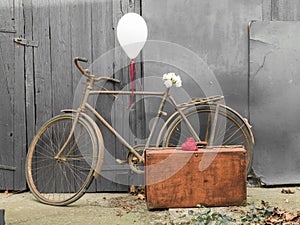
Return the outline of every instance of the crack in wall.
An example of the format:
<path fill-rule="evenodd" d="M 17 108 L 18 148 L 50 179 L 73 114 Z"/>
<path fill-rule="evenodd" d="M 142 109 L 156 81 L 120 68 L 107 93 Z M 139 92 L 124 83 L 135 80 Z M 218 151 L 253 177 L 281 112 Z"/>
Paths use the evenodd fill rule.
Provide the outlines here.
<path fill-rule="evenodd" d="M 255 78 L 260 71 L 261 70 L 264 68 L 267 56 L 273 52 L 274 51 L 270 51 L 266 53 L 263 59 L 263 61 L 256 71 L 255 73 L 251 73 L 250 75 L 254 80 Z"/>

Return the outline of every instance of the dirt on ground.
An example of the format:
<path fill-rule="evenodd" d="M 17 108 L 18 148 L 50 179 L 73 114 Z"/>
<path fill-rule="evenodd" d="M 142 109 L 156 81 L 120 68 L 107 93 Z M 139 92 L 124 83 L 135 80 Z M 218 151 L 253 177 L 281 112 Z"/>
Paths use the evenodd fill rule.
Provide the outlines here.
<path fill-rule="evenodd" d="M 111 225 L 154 224 L 156 225 L 161 224 L 165 225 L 170 224 L 206 224 L 200 222 L 204 216 L 207 220 L 217 217 L 231 224 L 258 224 L 255 218 L 261 219 L 263 214 L 273 215 L 269 220 L 261 224 L 279 224 L 300 224 L 300 212 L 300 187 L 276 188 L 257 188 L 249 187 L 247 190 L 247 206 L 241 206 L 222 207 L 206 208 L 201 207 L 189 208 L 183 208 L 156 210 L 148 210 L 142 195 L 126 193 L 90 193 L 86 194 L 76 202 L 68 206 L 62 207 L 55 207 L 39 203 L 29 192 L 21 193 L 0 193 L 0 209 L 5 209 L 5 225 L 29 224 L 48 225 L 60 224 L 64 225 L 68 224 L 101 225 Z"/>

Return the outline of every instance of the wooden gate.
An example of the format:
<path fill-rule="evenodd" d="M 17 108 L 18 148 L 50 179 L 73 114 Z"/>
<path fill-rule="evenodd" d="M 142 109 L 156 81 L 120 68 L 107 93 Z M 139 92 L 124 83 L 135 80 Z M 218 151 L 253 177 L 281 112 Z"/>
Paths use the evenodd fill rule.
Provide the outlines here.
<path fill-rule="evenodd" d="M 0 190 L 22 190 L 26 189 L 24 169 L 25 156 L 29 144 L 38 128 L 48 119 L 59 113 L 61 109 L 72 107 L 74 94 L 78 85 L 81 81 L 81 75 L 75 68 L 72 59 L 76 56 L 88 58 L 90 63 L 108 51 L 113 50 L 118 44 L 115 35 L 115 30 L 118 21 L 124 13 L 131 12 L 140 13 L 140 1 L 124 1 L 64 0 L 3 0 L 0 4 L 0 79 L 1 91 L 0 129 L 1 133 L 0 140 Z M 128 167 L 112 165 L 104 164 L 103 171 L 104 177 L 94 182 L 90 191 L 128 191 L 128 184 L 133 176 Z M 118 77 L 125 85 L 128 81 L 128 72 L 125 65 L 129 65 L 129 60 L 122 57 L 116 52 L 115 57 L 104 70 L 105 75 Z M 123 159 L 126 155 L 126 151 L 107 131 L 103 130 L 107 155 Z M 110 120 L 111 111 L 106 109 L 112 99 L 102 99 L 96 106 L 101 108 L 100 102 L 104 106 L 106 119 Z M 14 43 L 13 38 L 19 38 L 20 43 Z M 122 117 L 123 113 L 119 111 L 118 116 Z M 115 68 L 122 68 L 116 72 Z M 120 184 L 115 180 L 121 180 Z"/>
<path fill-rule="evenodd" d="M 24 49 L 17 48 L 12 41 L 14 37 L 23 33 L 23 19 L 19 17 L 22 13 L 20 6 L 21 2 L 17 0 L 1 0 L 0 17 L 0 96 L 1 98 L 0 102 L 1 106 L 0 115 L 0 189 L 19 190 L 25 189 L 24 170 L 24 156 L 26 152 L 26 131 L 25 108 L 25 88 L 24 84 L 25 80 L 24 75 Z"/>

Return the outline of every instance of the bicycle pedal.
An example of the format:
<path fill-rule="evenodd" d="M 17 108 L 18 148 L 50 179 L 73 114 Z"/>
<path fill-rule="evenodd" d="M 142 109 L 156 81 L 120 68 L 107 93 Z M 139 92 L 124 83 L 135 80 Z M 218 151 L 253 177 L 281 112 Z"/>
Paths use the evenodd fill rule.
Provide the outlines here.
<path fill-rule="evenodd" d="M 127 160 L 116 159 L 116 162 L 119 164 L 126 164 L 127 162 Z"/>

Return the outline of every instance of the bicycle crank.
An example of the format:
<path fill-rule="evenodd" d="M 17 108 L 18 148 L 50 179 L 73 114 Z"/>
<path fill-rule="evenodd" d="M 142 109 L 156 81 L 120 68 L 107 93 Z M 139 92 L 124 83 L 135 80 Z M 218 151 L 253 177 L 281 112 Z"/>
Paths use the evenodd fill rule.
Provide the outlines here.
<path fill-rule="evenodd" d="M 141 162 L 133 153 L 129 152 L 127 155 L 127 162 L 129 165 L 132 171 L 133 171 L 138 174 L 143 174 L 144 172 L 144 162 Z M 136 152 L 138 152 L 142 157 L 145 148 L 144 145 L 138 145 L 133 147 Z"/>

